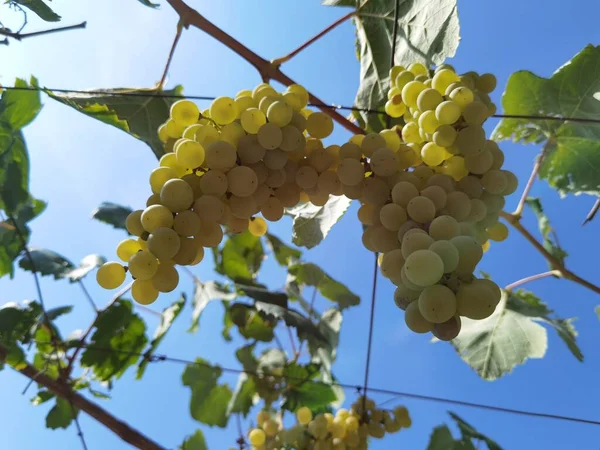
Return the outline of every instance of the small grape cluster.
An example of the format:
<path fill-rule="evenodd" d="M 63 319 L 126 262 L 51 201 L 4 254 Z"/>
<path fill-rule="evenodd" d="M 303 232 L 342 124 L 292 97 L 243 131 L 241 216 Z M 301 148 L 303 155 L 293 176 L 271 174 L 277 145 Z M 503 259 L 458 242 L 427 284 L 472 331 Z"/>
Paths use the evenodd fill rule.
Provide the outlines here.
<path fill-rule="evenodd" d="M 479 320 L 491 316 L 500 300 L 501 290 L 492 280 L 475 278 L 473 273 L 491 241 L 502 241 L 509 235 L 506 226 L 499 222 L 499 211 L 504 207 L 504 197 L 517 189 L 517 178 L 510 172 L 502 169 L 504 155 L 495 142 L 486 138 L 482 124 L 496 110 L 488 95 L 495 88 L 496 78 L 490 74 L 479 75 L 473 72 L 459 76 L 450 65 L 439 66 L 433 73 L 417 62 L 407 69 L 397 66 L 390 71 L 392 85 L 385 108 L 387 113 L 394 118 L 402 118 L 403 124 L 375 133 L 354 136 L 340 148 L 340 161 L 337 171 L 345 195 L 362 203 L 357 216 L 365 227 L 362 238 L 363 244 L 369 250 L 381 253 L 379 263 L 382 274 L 397 286 L 394 296 L 396 305 L 404 311 L 406 324 L 413 331 L 419 333 L 431 332 L 441 340 L 452 340 L 461 330 L 461 316 Z"/>
<path fill-rule="evenodd" d="M 361 397 L 352 406 L 350 410 L 340 409 L 334 415 L 330 413 L 318 414 L 314 418 L 310 409 L 306 407 L 299 408 L 296 412 L 297 425 L 287 429 L 267 410 L 259 411 L 257 418 L 257 427 L 250 430 L 248 437 L 253 450 L 277 450 L 285 448 L 299 450 L 329 450 L 364 449 L 368 448 L 368 437 L 379 439 L 384 437 L 386 433 L 397 433 L 403 428 L 409 428 L 412 423 L 407 409 L 401 405 L 392 412 L 377 408 L 371 399 L 365 399 Z"/>
<path fill-rule="evenodd" d="M 103 288 L 114 289 L 124 283 L 127 269 L 133 277 L 132 296 L 138 303 L 149 304 L 156 300 L 160 292 L 170 292 L 177 287 L 179 279 L 175 265 L 194 265 L 202 261 L 205 248 L 214 248 L 222 242 L 224 231 L 237 234 L 247 230 L 255 236 L 263 236 L 267 230 L 267 221 L 280 221 L 286 207 L 292 207 L 303 201 L 323 206 L 331 195 L 342 195 L 335 171 L 339 146 L 324 147 L 321 140 L 333 132 L 333 120 L 326 114 L 307 109 L 309 95 L 301 85 L 291 85 L 281 94 L 268 84 L 261 84 L 252 91 L 241 91 L 235 98 L 221 97 L 215 99 L 207 110 L 201 112 L 194 102 L 182 99 L 172 105 L 169 120 L 158 128 L 158 134 L 167 151 L 150 175 L 151 193 L 144 208 L 134 211 L 127 217 L 126 228 L 135 238 L 124 239 L 117 247 L 117 255 L 122 262 L 108 262 L 98 269 L 97 280 Z"/>

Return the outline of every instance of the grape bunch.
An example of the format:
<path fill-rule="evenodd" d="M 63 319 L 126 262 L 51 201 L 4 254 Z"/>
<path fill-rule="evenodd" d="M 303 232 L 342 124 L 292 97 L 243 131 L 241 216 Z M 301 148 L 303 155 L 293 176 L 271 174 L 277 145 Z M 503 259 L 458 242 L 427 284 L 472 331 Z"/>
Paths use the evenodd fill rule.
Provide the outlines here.
<path fill-rule="evenodd" d="M 338 146 L 324 147 L 321 140 L 333 132 L 333 120 L 326 114 L 307 109 L 309 95 L 301 85 L 291 85 L 282 94 L 267 84 L 261 84 L 254 89 L 239 92 L 235 98 L 221 97 L 214 100 L 208 109 L 201 111 L 193 101 L 179 100 L 172 105 L 169 119 L 157 130 L 166 152 L 149 177 L 151 192 L 145 208 L 134 211 L 127 217 L 126 228 L 133 237 L 119 242 L 116 253 L 121 262 L 109 262 L 98 268 L 97 277 L 98 284 L 107 289 L 117 288 L 123 283 L 128 270 L 134 279 L 132 291 L 133 300 L 146 305 L 155 301 L 160 292 L 170 292 L 177 287 L 179 279 L 175 265 L 194 265 L 202 261 L 205 249 L 217 247 L 222 241 L 224 232 L 241 233 L 247 230 L 255 236 L 263 236 L 267 230 L 267 221 L 274 222 L 282 219 L 285 207 L 292 207 L 303 201 L 323 206 L 331 195 L 342 195 L 341 187 L 335 171 L 338 161 Z"/>
<path fill-rule="evenodd" d="M 398 66 L 391 69 L 392 84 L 385 107 L 386 113 L 404 123 L 377 133 L 354 136 L 340 148 L 340 161 L 337 172 L 345 195 L 362 203 L 357 215 L 364 228 L 362 242 L 367 249 L 380 253 L 379 264 L 381 272 L 397 286 L 394 296 L 395 304 L 404 311 L 407 326 L 416 333 L 432 332 L 439 339 L 450 340 L 457 336 L 461 327 L 461 316 L 479 320 L 491 316 L 500 300 L 501 292 L 498 286 L 488 279 L 475 277 L 473 273 L 491 241 L 502 241 L 509 235 L 506 226 L 499 221 L 499 212 L 505 204 L 504 196 L 512 194 L 517 189 L 517 178 L 510 172 L 502 169 L 504 154 L 494 141 L 486 139 L 483 123 L 496 110 L 488 95 L 495 88 L 496 78 L 490 74 L 477 75 L 474 71 L 459 76 L 450 65 L 439 66 L 433 73 L 417 62 L 406 69 Z"/>
<path fill-rule="evenodd" d="M 387 433 L 394 433 L 411 426 L 411 420 L 405 407 L 399 406 L 392 412 L 376 408 L 375 404 L 371 399 L 360 397 L 352 406 L 350 410 L 340 409 L 334 415 L 330 413 L 319 414 L 313 417 L 311 410 L 306 407 L 299 408 L 296 412 L 297 425 L 287 429 L 267 410 L 259 411 L 257 418 L 257 427 L 250 430 L 248 437 L 253 450 L 277 450 L 285 448 L 299 450 L 326 450 L 367 449 L 369 437 L 380 439 Z"/>

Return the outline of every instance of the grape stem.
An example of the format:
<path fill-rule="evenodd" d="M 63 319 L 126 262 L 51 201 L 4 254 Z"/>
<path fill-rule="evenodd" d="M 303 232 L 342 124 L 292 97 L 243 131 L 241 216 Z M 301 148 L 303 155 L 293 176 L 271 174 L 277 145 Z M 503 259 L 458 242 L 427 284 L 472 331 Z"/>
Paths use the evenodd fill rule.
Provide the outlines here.
<path fill-rule="evenodd" d="M 166 0 L 180 17 L 182 21 L 203 31 L 223 44 L 240 56 L 257 69 L 263 80 L 275 80 L 287 86 L 297 83 L 281 71 L 279 67 L 264 59 L 208 20 L 194 9 L 189 6 L 182 0 Z M 365 134 L 364 130 L 334 110 L 313 94 L 308 92 L 310 102 L 345 128 L 351 132 L 357 134 Z"/>
<path fill-rule="evenodd" d="M 187 29 L 187 25 L 181 17 L 177 25 L 175 38 L 174 39 L 169 53 L 167 61 L 164 68 L 163 73 L 160 80 L 158 84 L 158 90 L 163 90 L 171 63 L 178 43 L 182 33 L 183 28 L 186 27 Z"/>
<path fill-rule="evenodd" d="M 532 281 L 534 281 L 548 277 L 552 276 L 557 277 L 561 277 L 563 273 L 559 270 L 553 270 L 544 272 L 520 279 L 506 286 L 504 289 L 508 291 L 514 290 L 517 287 Z"/>
<path fill-rule="evenodd" d="M 542 162 L 546 154 L 548 147 L 553 143 L 553 139 L 549 138 L 544 145 L 540 154 L 536 157 L 533 168 L 527 183 L 524 189 L 516 209 L 512 214 L 516 217 L 520 219 L 523 211 L 526 200 L 538 174 Z"/>
<path fill-rule="evenodd" d="M 502 211 L 498 214 L 511 225 L 542 254 L 551 266 L 555 270 L 560 272 L 560 277 L 568 279 L 589 289 L 598 294 L 600 294 L 600 288 L 592 283 L 580 277 L 565 267 L 565 265 L 545 249 L 541 243 L 520 223 L 520 218 L 519 216 Z"/>
<path fill-rule="evenodd" d="M 595 216 L 600 208 L 600 199 L 596 200 L 596 201 L 582 224 L 583 225 L 585 225 L 593 220 Z"/>
<path fill-rule="evenodd" d="M 27 33 L 16 33 L 8 31 L 6 28 L 0 28 L 0 36 L 4 36 L 7 38 L 12 38 L 20 42 L 22 39 L 44 35 L 58 32 L 67 31 L 86 28 L 87 22 L 85 21 L 79 24 L 61 27 L 53 28 L 45 30 L 35 32 Z M 4 41 L 0 41 L 0 44 L 4 44 L 8 45 L 8 41 L 6 38 Z"/>

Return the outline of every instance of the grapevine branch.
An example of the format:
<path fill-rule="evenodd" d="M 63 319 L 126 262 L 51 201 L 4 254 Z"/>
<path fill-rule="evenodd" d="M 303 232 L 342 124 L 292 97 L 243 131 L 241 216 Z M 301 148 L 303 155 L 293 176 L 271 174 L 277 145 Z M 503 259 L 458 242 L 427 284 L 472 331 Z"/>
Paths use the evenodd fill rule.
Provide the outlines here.
<path fill-rule="evenodd" d="M 516 209 L 512 214 L 519 219 L 521 217 L 522 213 L 526 200 L 538 174 L 542 162 L 546 154 L 547 150 L 553 139 L 548 139 L 542 149 L 541 153 L 537 156 L 531 173 L 527 183 L 524 189 Z"/>
<path fill-rule="evenodd" d="M 176 34 L 168 56 L 167 62 L 166 62 L 164 70 L 158 85 L 159 90 L 162 90 L 164 87 L 170 66 L 178 43 L 182 33 L 183 28 L 187 26 L 181 18 L 177 25 Z"/>
<path fill-rule="evenodd" d="M 549 252 L 543 246 L 520 222 L 519 217 L 515 215 L 501 211 L 500 216 L 506 220 L 511 225 L 542 254 L 554 269 L 560 272 L 560 276 L 570 280 L 587 288 L 600 295 L 600 287 L 580 277 L 565 267 L 565 265 Z"/>
<path fill-rule="evenodd" d="M 279 67 L 264 59 L 208 20 L 194 9 L 189 6 L 182 0 L 166 0 L 177 13 L 184 22 L 197 28 L 203 31 L 223 44 L 239 55 L 256 68 L 264 80 L 275 80 L 287 86 L 297 83 L 281 71 Z M 366 132 L 333 109 L 328 107 L 325 103 L 313 94 L 309 92 L 309 101 L 349 131 L 358 134 L 363 134 Z"/>
<path fill-rule="evenodd" d="M 550 271 L 544 272 L 520 279 L 508 285 L 504 289 L 507 291 L 511 291 L 517 287 L 532 281 L 534 281 L 548 277 L 552 276 L 561 278 L 562 274 L 560 270 L 552 270 Z"/>
<path fill-rule="evenodd" d="M 76 29 L 83 29 L 87 27 L 87 22 L 85 21 L 79 24 L 61 27 L 53 28 L 45 30 L 35 32 L 27 33 L 22 33 L 12 32 L 5 28 L 0 28 L 0 36 L 4 36 L 8 38 L 12 38 L 20 42 L 22 39 L 44 35 L 59 32 L 68 31 Z M 8 44 L 7 39 L 2 42 Z"/>
<path fill-rule="evenodd" d="M 114 416 L 100 406 L 77 393 L 73 391 L 69 385 L 53 379 L 42 373 L 29 364 L 23 364 L 20 368 L 15 370 L 30 379 L 45 387 L 51 392 L 57 396 L 68 400 L 73 406 L 86 413 L 104 425 L 126 442 L 140 449 L 149 450 L 164 450 L 164 448 Z M 7 347 L 0 345 L 0 361 L 5 360 L 9 351 Z"/>

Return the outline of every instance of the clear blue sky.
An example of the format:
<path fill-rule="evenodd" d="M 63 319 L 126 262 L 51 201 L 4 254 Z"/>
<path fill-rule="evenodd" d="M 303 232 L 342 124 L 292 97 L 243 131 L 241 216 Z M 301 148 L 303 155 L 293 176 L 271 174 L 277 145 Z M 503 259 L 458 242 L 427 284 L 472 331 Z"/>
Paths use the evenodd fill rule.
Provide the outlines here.
<path fill-rule="evenodd" d="M 544 360 L 532 360 L 493 384 L 480 380 L 447 344 L 429 344 L 428 337 L 410 334 L 392 300 L 392 284 L 380 277 L 375 324 L 371 382 L 374 386 L 517 408 L 599 419 L 597 377 L 600 370 L 600 324 L 592 309 L 600 299 L 578 285 L 566 281 L 542 280 L 528 286 L 563 317 L 578 317 L 579 343 L 587 361 L 579 364 L 555 335 L 549 332 L 549 349 Z M 49 203 L 47 211 L 33 223 L 32 245 L 50 248 L 76 261 L 93 252 L 114 258 L 114 247 L 124 234 L 90 219 L 90 212 L 103 200 L 137 207 L 143 204 L 148 192 L 147 177 L 156 162 L 148 147 L 124 134 L 45 98 L 45 108 L 26 132 L 31 158 L 31 192 Z M 0 48 L 0 83 L 10 85 L 16 76 L 36 75 L 44 86 L 66 88 L 148 87 L 159 79 L 178 19 L 166 3 L 160 10 L 147 9 L 134 0 L 106 0 L 102 2 L 53 2 L 65 25 L 88 20 L 88 29 L 31 39 Z M 503 2 L 471 2 L 459 1 L 462 40 L 455 58 L 450 61 L 457 69 L 496 73 L 500 88 L 493 96 L 497 103 L 509 74 L 526 68 L 546 77 L 589 43 L 597 44 L 600 3 L 581 1 L 507 0 Z M 345 13 L 342 9 L 321 7 L 317 0 L 282 0 L 244 1 L 221 0 L 211 2 L 191 1 L 203 14 L 268 59 L 281 56 Z M 360 244 L 360 228 L 353 207 L 322 245 L 304 254 L 306 259 L 320 264 L 362 297 L 363 305 L 346 312 L 335 371 L 345 383 L 360 384 L 363 378 L 372 257 Z M 112 399 L 102 405 L 170 449 L 200 426 L 188 416 L 189 390 L 180 384 L 181 366 L 163 363 L 150 367 L 142 383 L 134 381 L 131 370 L 115 386 Z M 184 32 L 171 70 L 170 85 L 183 84 L 187 94 L 232 95 L 261 81 L 252 67 L 198 30 Z M 358 66 L 355 56 L 353 26 L 348 22 L 283 67 L 289 74 L 329 103 L 351 104 L 358 85 Z M 559 449 L 598 450 L 600 428 L 454 407 L 450 408 L 507 449 Z M 43 428 L 48 406 L 34 407 L 28 404 L 36 389 L 20 394 L 28 380 L 8 369 L 0 374 L 2 448 L 26 450 L 49 446 L 60 450 L 80 448 L 74 429 L 50 431 Z M 594 200 L 585 196 L 562 199 L 542 182 L 538 182 L 531 194 L 543 197 L 545 207 L 569 255 L 569 267 L 586 278 L 598 281 L 598 220 L 583 228 L 579 227 Z M 235 344 L 223 344 L 220 339 L 222 309 L 218 302 L 205 310 L 198 335 L 186 334 L 191 310 L 184 312 L 159 351 L 190 360 L 198 356 L 226 365 L 233 365 Z M 505 243 L 493 246 L 481 265 L 501 285 L 546 270 L 546 263 L 520 236 L 512 234 Z M 424 449 L 433 427 L 449 420 L 446 405 L 398 399 L 410 408 L 414 428 L 372 445 L 372 449 Z M 64 334 L 87 326 L 92 316 L 78 286 L 43 278 L 42 285 L 48 306 L 76 305 L 75 313 L 59 322 Z M 31 274 L 18 271 L 14 279 L 0 278 L 0 303 L 36 298 Z M 85 414 L 81 422 L 90 449 L 121 450 L 129 447 Z M 538 148 L 504 144 L 508 167 L 524 182 Z M 235 430 L 205 429 L 210 449 L 235 447 Z M 261 278 L 275 288 L 284 284 L 284 273 L 268 261 Z M 94 286 L 93 277 L 86 284 L 100 305 L 111 296 Z M 290 239 L 290 222 L 284 221 L 272 230 L 286 241 Z M 203 280 L 212 278 L 209 258 L 196 272 Z M 171 303 L 177 294 L 162 297 L 154 306 L 159 310 Z M 191 295 L 191 283 L 184 277 L 180 287 Z M 524 224 L 536 227 L 532 214 L 527 213 Z M 349 136 L 341 129 L 334 136 L 338 142 Z M 515 208 L 517 194 L 508 199 L 507 209 Z M 144 315 L 153 331 L 157 319 Z M 44 26 L 32 19 L 31 30 Z"/>

